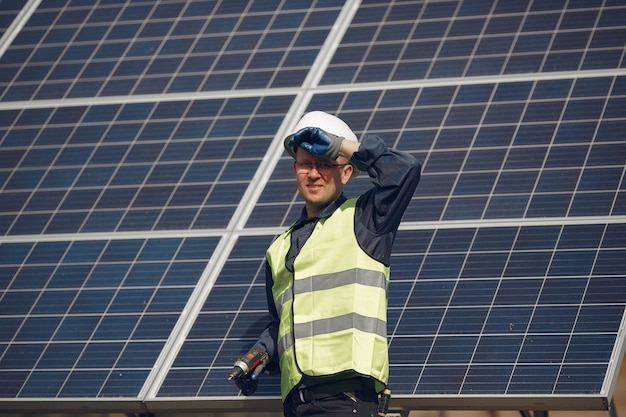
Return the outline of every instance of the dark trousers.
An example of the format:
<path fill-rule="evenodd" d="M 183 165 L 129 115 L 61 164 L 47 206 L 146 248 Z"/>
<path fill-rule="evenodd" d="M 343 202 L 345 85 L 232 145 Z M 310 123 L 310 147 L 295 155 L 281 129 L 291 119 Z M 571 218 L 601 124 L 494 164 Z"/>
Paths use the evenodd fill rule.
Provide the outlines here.
<path fill-rule="evenodd" d="M 284 407 L 284 417 L 334 416 L 369 417 L 377 417 L 378 395 L 370 382 L 363 378 L 353 378 L 314 386 L 309 388 L 294 389 L 285 400 Z"/>

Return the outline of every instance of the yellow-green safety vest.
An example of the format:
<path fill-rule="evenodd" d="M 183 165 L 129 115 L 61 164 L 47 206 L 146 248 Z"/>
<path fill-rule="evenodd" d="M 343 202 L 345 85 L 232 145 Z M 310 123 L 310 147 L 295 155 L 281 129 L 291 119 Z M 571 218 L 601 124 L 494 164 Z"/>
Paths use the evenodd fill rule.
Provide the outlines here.
<path fill-rule="evenodd" d="M 300 384 L 305 375 L 308 383 L 318 378 L 352 372 L 373 378 L 377 391 L 381 391 L 387 384 L 389 370 L 386 332 L 387 306 L 387 288 L 389 280 L 389 267 L 369 256 L 358 244 L 354 231 L 355 207 L 356 199 L 348 199 L 327 218 L 318 220 L 311 235 L 294 261 L 294 275 L 285 266 L 285 258 L 289 250 L 291 230 L 287 231 L 277 238 L 268 249 L 266 255 L 274 281 L 272 291 L 280 321 L 278 333 L 279 362 L 281 371 L 281 394 L 284 401 L 291 390 Z"/>

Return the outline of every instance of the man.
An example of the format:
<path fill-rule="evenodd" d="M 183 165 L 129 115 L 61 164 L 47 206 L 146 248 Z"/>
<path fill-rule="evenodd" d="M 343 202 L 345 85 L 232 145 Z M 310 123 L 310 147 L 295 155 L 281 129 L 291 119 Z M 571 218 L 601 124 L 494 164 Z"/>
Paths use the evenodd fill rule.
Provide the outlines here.
<path fill-rule="evenodd" d="M 266 352 L 270 361 L 279 365 L 281 374 L 281 393 L 286 417 L 329 415 L 377 416 L 378 393 L 385 388 L 388 378 L 388 358 L 386 334 L 387 292 L 391 247 L 402 216 L 419 182 L 421 166 L 411 155 L 391 149 L 378 136 L 365 136 L 360 144 L 349 126 L 340 119 L 324 112 L 314 111 L 304 115 L 295 128 L 295 132 L 284 140 L 285 149 L 295 160 L 293 168 L 298 190 L 305 202 L 301 217 L 268 248 L 266 255 L 266 291 L 271 321 L 251 352 Z M 343 186 L 360 171 L 367 171 L 375 186 L 357 199 L 347 199 L 342 192 Z M 245 394 L 252 394 L 258 370 L 235 380 Z"/>

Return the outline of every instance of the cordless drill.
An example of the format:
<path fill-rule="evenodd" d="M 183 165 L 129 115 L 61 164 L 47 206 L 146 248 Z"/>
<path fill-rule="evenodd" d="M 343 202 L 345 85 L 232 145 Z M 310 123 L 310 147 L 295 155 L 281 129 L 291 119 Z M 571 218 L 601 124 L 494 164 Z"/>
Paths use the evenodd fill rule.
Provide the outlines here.
<path fill-rule="evenodd" d="M 263 348 L 256 346 L 243 356 L 238 358 L 231 371 L 228 378 L 230 380 L 243 378 L 251 372 L 250 379 L 255 381 L 267 363 L 269 359 L 267 352 Z"/>

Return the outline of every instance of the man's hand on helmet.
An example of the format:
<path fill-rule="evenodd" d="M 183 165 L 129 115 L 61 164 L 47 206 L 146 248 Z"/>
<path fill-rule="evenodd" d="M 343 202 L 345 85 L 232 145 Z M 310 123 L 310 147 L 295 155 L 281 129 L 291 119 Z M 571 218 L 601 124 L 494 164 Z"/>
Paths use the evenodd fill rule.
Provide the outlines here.
<path fill-rule="evenodd" d="M 289 140 L 288 145 L 292 147 L 299 147 L 312 154 L 313 155 L 333 160 L 337 158 L 344 138 L 325 131 L 318 127 L 306 127 L 297 131 Z"/>

